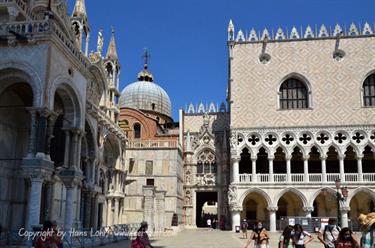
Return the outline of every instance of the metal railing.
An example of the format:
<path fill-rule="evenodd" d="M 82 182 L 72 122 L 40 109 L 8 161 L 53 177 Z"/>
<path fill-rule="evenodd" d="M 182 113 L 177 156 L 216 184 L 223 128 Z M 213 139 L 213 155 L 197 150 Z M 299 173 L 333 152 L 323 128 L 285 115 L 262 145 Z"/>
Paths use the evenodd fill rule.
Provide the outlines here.
<path fill-rule="evenodd" d="M 341 178 L 340 173 L 327 173 L 325 176 L 325 181 L 323 174 L 310 174 L 306 175 L 301 173 L 290 173 L 290 181 L 288 181 L 288 175 L 285 173 L 279 173 L 277 174 L 273 174 L 273 182 L 270 180 L 271 178 L 270 174 L 256 174 L 256 178 L 251 174 L 239 174 L 239 182 L 242 183 L 309 183 L 313 184 L 325 182 L 330 183 L 335 182 L 336 179 Z M 363 173 L 362 177 L 357 173 L 344 173 L 344 179 L 345 183 L 353 184 L 367 182 L 365 183 L 371 182 L 375 183 L 375 173 Z"/>

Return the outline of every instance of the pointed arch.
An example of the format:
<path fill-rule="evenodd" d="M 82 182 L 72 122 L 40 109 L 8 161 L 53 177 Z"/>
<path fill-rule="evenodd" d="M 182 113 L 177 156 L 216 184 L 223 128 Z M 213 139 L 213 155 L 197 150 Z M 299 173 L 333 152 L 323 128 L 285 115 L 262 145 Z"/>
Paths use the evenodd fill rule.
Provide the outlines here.
<path fill-rule="evenodd" d="M 239 202 L 241 205 L 241 207 L 244 202 L 244 201 L 249 194 L 253 193 L 257 193 L 262 196 L 263 196 L 266 201 L 268 205 L 268 207 L 272 207 L 273 205 L 272 199 L 271 198 L 266 192 L 259 188 L 255 187 L 253 188 L 247 189 L 246 191 L 242 193 L 240 197 Z"/>
<path fill-rule="evenodd" d="M 366 187 L 360 187 L 356 189 L 351 192 L 349 190 L 349 195 L 347 200 L 350 204 L 350 202 L 356 194 L 363 192 L 361 193 L 366 193 L 370 195 L 373 199 L 374 201 L 375 199 L 375 192 L 372 190 Z"/>
<path fill-rule="evenodd" d="M 313 206 L 313 204 L 315 200 L 319 195 L 320 193 L 324 192 L 324 190 L 330 194 L 334 195 L 335 197 L 336 193 L 336 190 L 332 188 L 328 187 L 325 187 L 318 189 L 311 197 L 309 202 L 309 206 Z"/>
<path fill-rule="evenodd" d="M 305 195 L 300 191 L 294 188 L 290 187 L 288 188 L 286 188 L 277 194 L 273 202 L 277 204 L 278 202 L 284 194 L 289 193 L 287 192 L 293 193 L 298 196 L 301 200 L 303 204 L 303 207 L 308 207 L 309 205 L 309 203 Z"/>

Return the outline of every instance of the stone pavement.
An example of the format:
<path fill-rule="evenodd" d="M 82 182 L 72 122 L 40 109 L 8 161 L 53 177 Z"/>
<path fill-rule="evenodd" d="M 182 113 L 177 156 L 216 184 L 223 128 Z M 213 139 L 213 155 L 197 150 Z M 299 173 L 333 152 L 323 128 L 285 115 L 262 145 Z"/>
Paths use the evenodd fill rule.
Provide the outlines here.
<path fill-rule="evenodd" d="M 242 239 L 242 233 L 234 233 L 230 231 L 218 231 L 220 230 L 209 231 L 203 228 L 201 229 L 197 229 L 185 230 L 176 235 L 163 237 L 158 237 L 152 240 L 152 245 L 156 248 L 242 248 L 245 241 L 245 239 Z M 130 248 L 130 241 L 126 241 L 104 246 L 107 248 Z M 280 235 L 279 233 L 271 233 L 270 248 L 278 248 L 278 239 Z M 315 234 L 313 234 L 314 239 L 306 248 L 323 248 L 322 244 L 318 240 Z M 248 247 L 253 248 L 253 244 Z"/>

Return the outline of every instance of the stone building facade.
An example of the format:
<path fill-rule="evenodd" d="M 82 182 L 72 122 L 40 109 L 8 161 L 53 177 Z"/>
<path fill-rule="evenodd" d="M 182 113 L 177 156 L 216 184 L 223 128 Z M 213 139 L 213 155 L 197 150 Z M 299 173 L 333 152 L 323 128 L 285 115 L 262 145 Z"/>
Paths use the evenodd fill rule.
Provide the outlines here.
<path fill-rule="evenodd" d="M 129 183 L 125 192 L 124 212 L 123 219 L 124 223 L 139 223 L 145 220 L 149 223 L 149 231 L 158 233 L 173 229 L 177 231 L 182 223 L 183 191 L 183 156 L 179 138 L 179 123 L 174 123 L 171 117 L 171 102 L 168 95 L 163 88 L 154 82 L 154 77 L 148 69 L 148 53 L 145 53 L 145 61 L 144 68 L 138 75 L 138 80 L 126 86 L 120 96 L 120 126 L 129 137 L 126 154 L 126 168 L 128 172 L 127 176 Z"/>
<path fill-rule="evenodd" d="M 283 216 L 328 217 L 337 217 L 336 191 L 335 182 L 338 178 L 348 195 L 339 201 L 341 224 L 357 229 L 356 217 L 362 212 L 374 211 L 375 191 L 374 179 L 375 118 L 374 101 L 375 37 L 373 33 L 374 28 L 367 23 L 360 27 L 352 24 L 348 29 L 337 25 L 332 29 L 323 26 L 314 30 L 309 26 L 302 32 L 293 27 L 288 33 L 279 28 L 276 33 L 265 30 L 259 35 L 252 29 L 247 38 L 241 30 L 235 35 L 234 25 L 231 21 L 228 28 L 229 68 L 229 84 L 228 99 L 230 106 L 230 155 L 231 165 L 230 204 L 233 228 L 240 223 L 240 218 L 257 219 L 264 221 L 271 231 L 276 231 Z"/>
<path fill-rule="evenodd" d="M 72 16 L 67 16 L 66 1 L 30 0 L 0 1 L 0 51 L 0 144 L 0 223 L 4 229 L 11 230 L 38 225 L 46 220 L 53 220 L 66 229 L 82 227 L 99 227 L 118 223 L 120 214 L 124 205 L 126 179 L 125 162 L 125 145 L 127 141 L 126 134 L 117 124 L 120 111 L 116 105 L 118 94 L 120 68 L 113 34 L 111 38 L 107 55 L 102 57 L 103 45 L 103 36 L 99 32 L 97 51 L 88 54 L 88 47 L 90 31 L 84 0 L 77 0 Z"/>

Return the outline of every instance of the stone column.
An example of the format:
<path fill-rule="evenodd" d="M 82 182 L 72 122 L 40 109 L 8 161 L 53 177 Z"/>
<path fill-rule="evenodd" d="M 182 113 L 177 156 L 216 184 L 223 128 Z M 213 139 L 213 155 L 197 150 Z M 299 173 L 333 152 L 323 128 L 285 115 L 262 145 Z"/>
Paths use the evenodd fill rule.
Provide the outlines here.
<path fill-rule="evenodd" d="M 40 224 L 39 221 L 40 221 L 40 217 L 41 199 L 42 187 L 44 179 L 41 177 L 37 175 L 31 175 L 30 178 L 31 183 L 28 210 L 28 230 L 32 230 L 32 227 Z"/>
<path fill-rule="evenodd" d="M 269 166 L 269 172 L 270 182 L 274 182 L 273 165 L 274 156 L 268 156 Z"/>
<path fill-rule="evenodd" d="M 357 163 L 358 179 L 359 182 L 363 182 L 363 175 L 362 160 L 364 156 L 363 154 L 359 154 L 361 155 L 356 155 Z"/>
<path fill-rule="evenodd" d="M 165 223 L 165 197 L 166 191 L 156 191 L 155 194 L 156 201 L 155 208 L 156 212 L 155 221 L 155 231 L 158 232 L 162 233 L 164 231 Z"/>
<path fill-rule="evenodd" d="M 64 160 L 64 167 L 67 168 L 72 167 L 72 164 L 70 162 L 70 135 L 71 133 L 69 129 L 64 129 L 65 133 L 65 143 Z"/>
<path fill-rule="evenodd" d="M 321 161 L 322 173 L 322 182 L 327 182 L 326 164 L 327 155 L 324 155 L 320 156 Z"/>
<path fill-rule="evenodd" d="M 56 120 L 58 116 L 58 115 L 53 112 L 50 112 L 50 114 L 47 120 L 47 132 L 46 143 L 46 147 L 45 154 L 47 155 L 47 159 L 51 160 L 50 155 L 51 142 L 54 136 L 53 137 L 54 125 Z"/>
<path fill-rule="evenodd" d="M 312 207 L 304 207 L 303 209 L 305 213 L 305 217 L 307 218 L 311 218 L 312 217 L 311 214 L 314 210 L 314 208 Z"/>
<path fill-rule="evenodd" d="M 65 219 L 64 228 L 65 230 L 69 230 L 73 228 L 74 209 L 74 199 L 76 188 L 77 187 L 73 184 L 66 186 L 66 193 L 65 212 Z"/>
<path fill-rule="evenodd" d="M 31 119 L 30 122 L 30 133 L 29 138 L 28 151 L 27 158 L 33 158 L 35 154 L 35 149 L 36 131 L 37 131 L 36 126 L 36 118 L 37 110 L 34 108 L 28 108 L 27 110 L 29 111 Z"/>
<path fill-rule="evenodd" d="M 240 226 L 240 209 L 233 209 L 231 210 L 232 224 L 232 231 L 235 231 L 235 227 L 238 226 Z"/>
<path fill-rule="evenodd" d="M 348 212 L 350 211 L 350 207 L 346 207 L 348 206 L 344 207 L 340 207 L 341 219 L 341 228 L 348 227 Z"/>
<path fill-rule="evenodd" d="M 232 160 L 232 182 L 236 183 L 239 182 L 239 164 L 240 158 L 238 157 L 233 157 Z"/>
<path fill-rule="evenodd" d="M 155 191 L 155 187 L 153 186 L 143 186 L 144 204 L 144 220 L 148 222 L 149 228 L 148 230 L 152 233 L 154 230 L 154 207 Z"/>
<path fill-rule="evenodd" d="M 80 157 L 80 137 L 81 131 L 78 129 L 72 129 L 72 143 L 70 149 L 71 147 L 71 160 L 70 162 L 72 167 L 78 169 L 80 168 L 80 163 L 79 165 Z"/>
<path fill-rule="evenodd" d="M 291 174 L 291 160 L 292 156 L 290 155 L 286 155 L 285 158 L 286 158 L 286 162 L 287 176 L 287 182 L 291 182 L 292 181 Z"/>
<path fill-rule="evenodd" d="M 113 224 L 120 224 L 119 221 L 119 198 L 117 197 L 113 200 L 115 200 L 114 213 L 114 217 Z"/>
<path fill-rule="evenodd" d="M 107 226 L 111 226 L 113 223 L 113 218 L 112 203 L 112 198 L 108 198 L 107 201 L 108 202 L 107 207 Z"/>
<path fill-rule="evenodd" d="M 38 124 L 37 139 L 37 146 L 36 153 L 37 151 L 36 157 L 39 158 L 45 158 L 46 143 L 47 129 L 47 118 L 48 114 L 46 109 L 42 109 L 44 110 L 40 111 L 40 115 Z"/>
<path fill-rule="evenodd" d="M 309 178 L 308 165 L 308 161 L 310 157 L 311 156 L 307 155 L 303 157 L 304 165 L 304 180 L 305 182 L 309 182 Z"/>
<path fill-rule="evenodd" d="M 272 232 L 276 232 L 277 229 L 276 224 L 276 213 L 278 209 L 279 208 L 274 206 L 272 207 L 268 207 L 267 209 L 269 212 L 270 227 L 270 231 Z"/>
<path fill-rule="evenodd" d="M 341 182 L 345 182 L 345 177 L 344 162 L 345 155 L 338 155 L 340 170 L 340 176 Z"/>
<path fill-rule="evenodd" d="M 251 158 L 252 164 L 252 180 L 253 182 L 257 182 L 257 178 L 256 167 L 256 163 L 257 157 L 253 157 Z"/>

